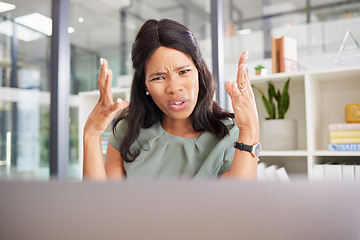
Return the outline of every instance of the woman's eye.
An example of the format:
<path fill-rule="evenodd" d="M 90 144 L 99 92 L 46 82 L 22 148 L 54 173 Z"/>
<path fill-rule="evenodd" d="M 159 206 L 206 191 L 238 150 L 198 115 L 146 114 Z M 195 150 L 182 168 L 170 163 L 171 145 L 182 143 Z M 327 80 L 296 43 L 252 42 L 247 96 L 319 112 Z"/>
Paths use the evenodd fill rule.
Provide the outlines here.
<path fill-rule="evenodd" d="M 160 76 L 155 78 L 154 78 L 150 81 L 159 81 L 164 79 L 164 77 Z"/>
<path fill-rule="evenodd" d="M 183 70 L 179 72 L 180 75 L 185 74 L 191 71 L 190 69 L 185 69 L 187 70 Z"/>

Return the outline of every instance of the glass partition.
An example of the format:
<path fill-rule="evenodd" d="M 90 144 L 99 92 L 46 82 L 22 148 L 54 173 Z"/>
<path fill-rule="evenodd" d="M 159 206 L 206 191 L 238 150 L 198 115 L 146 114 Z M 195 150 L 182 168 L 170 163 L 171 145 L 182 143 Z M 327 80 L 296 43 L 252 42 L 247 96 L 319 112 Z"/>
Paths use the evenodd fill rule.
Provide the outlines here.
<path fill-rule="evenodd" d="M 298 62 L 300 70 L 305 70 L 328 69 L 345 66 L 345 64 L 340 64 L 335 62 L 337 54 L 348 31 L 350 31 L 356 40 L 360 42 L 360 3 L 356 1 L 316 0 L 308 1 L 304 0 L 288 1 L 266 0 L 247 1 L 241 0 L 236 1 L 232 0 L 224 0 L 224 17 L 225 41 L 224 48 L 225 54 L 226 78 L 230 80 L 236 69 L 237 60 L 243 50 L 249 50 L 250 55 L 249 60 L 250 75 L 254 76 L 255 72 L 254 68 L 257 64 L 261 64 L 271 70 L 271 37 L 279 38 L 283 36 L 291 37 L 297 41 L 297 46 Z M 360 59 L 356 62 L 348 62 L 347 65 L 360 65 Z"/>
<path fill-rule="evenodd" d="M 0 9 L 0 126 L 0 178 L 17 179 L 49 179 L 49 113 L 50 109 L 49 78 L 50 45 L 51 25 L 50 13 L 51 1 L 11 1 L 6 8 Z"/>

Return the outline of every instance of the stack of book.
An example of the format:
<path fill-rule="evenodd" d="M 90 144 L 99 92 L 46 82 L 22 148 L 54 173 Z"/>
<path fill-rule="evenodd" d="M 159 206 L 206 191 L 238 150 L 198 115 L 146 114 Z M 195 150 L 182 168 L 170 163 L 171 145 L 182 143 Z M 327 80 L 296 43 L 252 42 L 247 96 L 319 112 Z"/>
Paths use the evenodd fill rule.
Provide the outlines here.
<path fill-rule="evenodd" d="M 280 167 L 280 169 L 277 165 L 273 165 L 267 166 L 265 163 L 261 162 L 258 164 L 257 173 L 257 178 L 259 182 L 290 182 L 289 176 L 288 175 L 284 167 Z"/>
<path fill-rule="evenodd" d="M 332 164 L 316 164 L 314 165 L 313 174 L 313 180 L 316 181 L 339 181 L 356 182 L 360 182 L 360 165 L 354 164 L 339 164 L 336 163 Z"/>
<path fill-rule="evenodd" d="M 331 151 L 360 151 L 360 123 L 340 123 L 336 124 L 329 124 L 330 142 L 328 148 Z"/>

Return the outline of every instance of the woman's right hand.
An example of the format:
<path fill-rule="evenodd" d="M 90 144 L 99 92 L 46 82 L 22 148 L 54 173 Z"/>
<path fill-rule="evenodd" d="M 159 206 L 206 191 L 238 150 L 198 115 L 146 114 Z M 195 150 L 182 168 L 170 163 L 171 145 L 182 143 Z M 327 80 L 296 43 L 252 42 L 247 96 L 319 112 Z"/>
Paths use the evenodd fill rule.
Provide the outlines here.
<path fill-rule="evenodd" d="M 102 58 L 100 61 L 101 63 L 101 67 L 98 82 L 100 94 L 99 100 L 90 114 L 86 122 L 84 129 L 84 134 L 88 134 L 94 136 L 100 136 L 115 117 L 118 112 L 128 107 L 130 102 L 118 98 L 116 102 L 113 101 L 113 95 L 111 89 L 113 72 L 108 68 L 108 64 L 107 60 Z"/>

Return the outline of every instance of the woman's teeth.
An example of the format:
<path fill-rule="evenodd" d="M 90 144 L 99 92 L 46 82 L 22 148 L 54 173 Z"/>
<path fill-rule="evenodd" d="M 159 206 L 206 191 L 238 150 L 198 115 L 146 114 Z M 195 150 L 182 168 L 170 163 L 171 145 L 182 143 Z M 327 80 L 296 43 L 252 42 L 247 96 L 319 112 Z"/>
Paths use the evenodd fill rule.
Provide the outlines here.
<path fill-rule="evenodd" d="M 184 102 L 175 102 L 174 105 L 180 105 Z"/>

